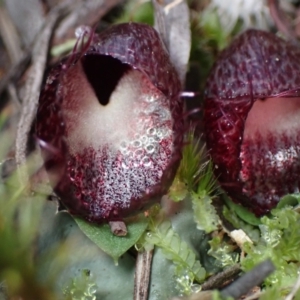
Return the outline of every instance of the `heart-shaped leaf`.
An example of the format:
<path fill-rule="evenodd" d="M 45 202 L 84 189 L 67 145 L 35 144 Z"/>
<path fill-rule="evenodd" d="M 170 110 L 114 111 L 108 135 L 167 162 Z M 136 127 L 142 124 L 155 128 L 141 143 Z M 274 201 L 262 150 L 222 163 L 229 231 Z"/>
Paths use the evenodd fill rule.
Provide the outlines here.
<path fill-rule="evenodd" d="M 126 251 L 134 245 L 145 231 L 148 225 L 148 218 L 145 217 L 144 214 L 139 214 L 138 216 L 132 217 L 125 219 L 125 223 L 127 227 L 127 235 L 121 237 L 113 235 L 111 231 L 110 226 L 107 224 L 100 225 L 89 223 L 79 218 L 74 218 L 79 227 L 85 235 L 97 245 L 101 249 L 113 258 L 116 264 L 117 264 L 119 257 L 123 255 Z"/>

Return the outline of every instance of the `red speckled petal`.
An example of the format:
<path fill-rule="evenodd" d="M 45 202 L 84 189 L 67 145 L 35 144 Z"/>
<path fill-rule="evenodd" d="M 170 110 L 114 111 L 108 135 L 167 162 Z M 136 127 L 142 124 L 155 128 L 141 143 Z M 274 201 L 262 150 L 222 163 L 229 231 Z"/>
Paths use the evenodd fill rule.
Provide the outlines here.
<path fill-rule="evenodd" d="M 275 168 L 269 166 L 278 163 L 277 154 L 281 151 L 285 151 L 288 160 L 288 150 L 297 142 L 293 139 L 283 147 L 281 142 L 287 136 L 283 132 L 279 142 L 271 145 L 272 137 L 266 142 L 269 146 L 259 146 L 260 137 L 256 137 L 254 144 L 247 141 L 243 142 L 246 118 L 254 103 L 258 99 L 277 97 L 282 97 L 281 101 L 284 101 L 285 97 L 299 97 L 300 85 L 300 49 L 290 44 L 270 33 L 256 30 L 248 30 L 237 38 L 231 45 L 221 53 L 211 72 L 206 85 L 204 111 L 204 119 L 206 131 L 207 145 L 215 165 L 217 175 L 221 184 L 234 200 L 250 208 L 258 215 L 265 213 L 275 206 L 281 196 L 288 192 L 294 192 L 298 190 L 299 182 L 294 180 L 294 175 L 287 175 L 299 168 L 292 163 L 287 166 L 287 170 L 279 174 L 276 180 L 269 179 L 275 176 Z M 264 111 L 259 118 L 262 125 L 263 124 Z M 272 151 L 272 158 L 266 156 Z M 282 180 L 285 176 L 293 179 Z M 252 132 L 250 126 L 246 132 Z M 266 122 L 273 119 L 266 117 Z M 252 123 L 256 121 L 254 116 Z M 272 136 L 278 134 L 273 132 Z"/>
<path fill-rule="evenodd" d="M 90 221 L 99 223 L 110 220 L 117 219 L 136 213 L 160 199 L 161 195 L 166 192 L 175 174 L 180 159 L 183 136 L 183 103 L 179 96 L 181 88 L 177 73 L 171 64 L 167 53 L 156 31 L 148 25 L 131 23 L 113 26 L 102 33 L 93 37 L 93 41 L 86 53 L 82 53 L 71 60 L 67 58 L 52 70 L 41 93 L 37 119 L 37 133 L 45 160 L 45 164 L 56 191 L 72 214 L 81 216 Z M 110 97 L 108 102 L 104 99 L 106 93 Z M 68 61 L 78 61 L 72 65 L 68 65 Z M 116 80 L 115 86 L 110 84 L 112 80 Z"/>
<path fill-rule="evenodd" d="M 248 30 L 234 41 L 231 46 L 222 52 L 208 79 L 205 94 L 206 98 L 229 100 L 230 99 L 249 97 L 249 101 L 252 99 L 274 96 L 283 92 L 298 89 L 300 90 L 300 69 L 295 66 L 300 66 L 300 49 L 294 45 L 290 44 L 270 33 L 257 30 Z"/>

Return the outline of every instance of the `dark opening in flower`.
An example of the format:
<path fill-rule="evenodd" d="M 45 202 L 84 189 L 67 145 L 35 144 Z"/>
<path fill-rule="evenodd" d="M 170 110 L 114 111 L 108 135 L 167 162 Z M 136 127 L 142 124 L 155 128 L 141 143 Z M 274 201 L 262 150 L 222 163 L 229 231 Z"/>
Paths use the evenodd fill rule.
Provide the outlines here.
<path fill-rule="evenodd" d="M 109 56 L 95 55 L 88 55 L 82 58 L 82 64 L 85 74 L 95 93 L 97 97 L 100 104 L 104 105 L 108 104 L 110 97 L 112 93 L 116 87 L 119 81 L 122 77 L 130 68 L 130 65 L 124 64 L 119 60 Z M 101 84 L 98 83 L 101 82 Z"/>

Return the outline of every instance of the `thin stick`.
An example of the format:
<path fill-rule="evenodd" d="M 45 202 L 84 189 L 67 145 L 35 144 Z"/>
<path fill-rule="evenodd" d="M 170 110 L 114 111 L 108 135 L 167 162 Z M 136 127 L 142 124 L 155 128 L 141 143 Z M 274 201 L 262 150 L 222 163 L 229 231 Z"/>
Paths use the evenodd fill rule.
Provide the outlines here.
<path fill-rule="evenodd" d="M 56 9 L 50 13 L 45 23 L 45 25 L 38 37 L 33 47 L 32 64 L 25 86 L 25 93 L 21 115 L 17 130 L 16 145 L 16 160 L 18 167 L 26 162 L 26 153 L 28 137 L 35 115 L 38 104 L 39 94 L 42 82 L 47 59 L 49 44 L 55 24 L 61 16 L 64 10 L 64 6 L 60 9 Z M 27 180 L 27 175 L 25 174 L 21 174 L 21 180 Z"/>
<path fill-rule="evenodd" d="M 260 291 L 258 291 L 253 294 L 245 298 L 244 300 L 254 300 L 258 299 L 262 296 L 264 292 Z"/>
<path fill-rule="evenodd" d="M 236 264 L 230 267 L 229 267 L 223 271 L 212 276 L 204 283 L 202 285 L 202 290 L 208 290 L 221 288 L 224 284 L 226 282 L 235 278 L 241 271 L 240 264 Z"/>
<path fill-rule="evenodd" d="M 134 300 L 147 300 L 148 298 L 151 269 L 152 260 L 153 254 L 153 250 L 149 250 L 151 251 L 147 251 L 139 252 L 138 255 L 136 265 L 135 275 L 134 296 Z"/>
<path fill-rule="evenodd" d="M 21 49 L 19 37 L 17 33 L 16 29 L 10 17 L 4 7 L 0 7 L 0 33 L 2 37 L 2 39 L 4 43 L 11 61 L 14 64 L 18 61 L 22 55 L 22 51 Z"/>
<path fill-rule="evenodd" d="M 3 281 L 1 282 L 0 283 L 0 299 L 4 299 L 4 300 L 8 299 L 7 290 L 6 286 L 4 281 Z"/>
<path fill-rule="evenodd" d="M 6 89 L 10 81 L 17 81 L 22 75 L 27 67 L 30 61 L 31 57 L 31 51 L 27 50 L 22 56 L 18 62 L 14 64 L 6 74 L 1 80 L 0 85 L 0 96 Z"/>
<path fill-rule="evenodd" d="M 54 40 L 59 41 L 66 35 L 71 28 L 73 31 L 73 28 L 83 24 L 91 26 L 98 22 L 98 20 L 102 18 L 107 12 L 120 3 L 124 2 L 124 0 L 91 0 L 87 1 L 82 1 L 82 3 L 77 5 L 73 7 L 72 11 L 59 25 L 55 33 Z"/>
<path fill-rule="evenodd" d="M 164 8 L 165 13 L 168 14 L 171 9 L 175 7 L 175 6 L 180 4 L 183 0 L 174 0 L 174 1 L 166 5 Z"/>
<path fill-rule="evenodd" d="M 14 26 L 13 22 L 4 7 L 2 9 L 0 6 L 0 34 L 5 45 L 5 47 L 10 58 L 12 65 L 16 65 L 19 62 L 23 55 L 20 45 L 20 41 L 15 27 Z M 13 83 L 6 82 L 8 92 L 10 97 L 14 102 L 17 106 L 19 110 L 20 104 L 16 87 Z"/>
<path fill-rule="evenodd" d="M 284 13 L 280 10 L 278 0 L 268 0 L 268 3 L 270 14 L 274 21 L 276 25 L 278 30 L 282 32 L 282 33 L 293 41 L 297 41 L 297 37 L 295 32 L 294 31 L 290 26 L 289 22 L 288 22 L 283 14 Z"/>
<path fill-rule="evenodd" d="M 297 280 L 292 290 L 289 295 L 284 299 L 286 300 L 292 300 L 300 288 L 300 275 L 299 275 Z"/>
<path fill-rule="evenodd" d="M 16 106 L 18 109 L 18 111 L 21 107 L 21 104 L 19 103 L 21 103 L 18 95 L 16 87 L 13 83 L 9 83 L 7 88 L 10 98 Z"/>

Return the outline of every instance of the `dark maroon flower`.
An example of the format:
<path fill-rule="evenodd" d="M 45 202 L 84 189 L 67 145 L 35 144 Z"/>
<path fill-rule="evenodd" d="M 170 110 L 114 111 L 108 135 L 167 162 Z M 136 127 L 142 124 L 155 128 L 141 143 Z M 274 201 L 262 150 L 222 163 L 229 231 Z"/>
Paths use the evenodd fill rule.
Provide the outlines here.
<path fill-rule="evenodd" d="M 148 25 L 130 23 L 113 26 L 90 39 L 90 44 L 84 53 L 74 53 L 51 70 L 40 96 L 36 130 L 51 183 L 64 204 L 72 214 L 80 216 L 90 221 L 100 223 L 104 221 L 117 220 L 140 211 L 154 202 L 159 201 L 162 194 L 166 193 L 172 181 L 180 159 L 183 135 L 183 104 L 180 98 L 181 85 L 178 76 L 156 31 Z"/>
<path fill-rule="evenodd" d="M 248 30 L 237 38 L 230 46 L 221 53 L 212 70 L 207 82 L 205 94 L 204 114 L 207 145 L 215 167 L 215 171 L 222 187 L 226 190 L 233 200 L 247 207 L 258 216 L 266 213 L 276 205 L 284 194 L 299 192 L 300 182 L 300 89 L 300 49 L 270 33 L 256 30 Z"/>

